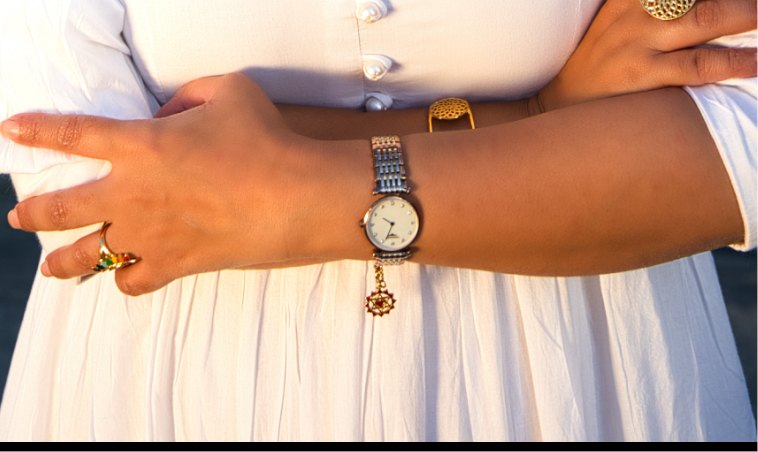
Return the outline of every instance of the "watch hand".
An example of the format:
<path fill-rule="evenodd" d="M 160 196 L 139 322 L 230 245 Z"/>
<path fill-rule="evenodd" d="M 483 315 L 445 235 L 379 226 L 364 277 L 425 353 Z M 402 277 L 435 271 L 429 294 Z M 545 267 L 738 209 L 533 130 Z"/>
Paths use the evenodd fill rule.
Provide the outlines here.
<path fill-rule="evenodd" d="M 390 223 L 391 227 L 394 226 L 395 223 L 386 219 L 387 218 L 383 218 L 383 220 L 388 221 L 386 222 Z"/>
<path fill-rule="evenodd" d="M 394 228 L 394 223 L 391 222 L 391 226 L 389 230 L 388 231 L 386 238 L 385 236 L 385 240 L 386 240 L 390 238 L 398 238 L 400 237 L 396 235 L 391 233 L 393 226 Z"/>

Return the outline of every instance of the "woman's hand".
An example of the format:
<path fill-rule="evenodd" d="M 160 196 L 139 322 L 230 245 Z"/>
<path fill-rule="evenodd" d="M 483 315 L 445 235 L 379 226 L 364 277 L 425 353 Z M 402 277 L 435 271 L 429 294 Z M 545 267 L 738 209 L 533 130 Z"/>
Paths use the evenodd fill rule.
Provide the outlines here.
<path fill-rule="evenodd" d="M 100 181 L 24 200 L 9 215 L 9 223 L 28 231 L 66 230 L 111 221 L 106 240 L 112 251 L 141 257 L 141 263 L 116 271 L 116 281 L 121 291 L 134 296 L 158 289 L 174 279 L 190 274 L 291 259 L 308 259 L 306 237 L 298 236 L 289 225 L 304 221 L 309 200 L 318 195 L 318 186 L 309 183 L 317 173 L 310 164 L 320 156 L 307 147 L 312 142 L 287 130 L 275 106 L 252 80 L 240 74 L 199 79 L 184 86 L 170 106 L 187 110 L 163 119 L 125 122 L 96 117 L 64 115 L 20 114 L 3 123 L 3 134 L 23 145 L 48 148 L 112 162 L 112 172 Z M 66 247 L 50 252 L 42 268 L 43 274 L 64 279 L 88 274 L 98 261 L 99 233 L 93 233 Z M 319 169 L 328 172 L 328 162 L 321 161 Z"/>
<path fill-rule="evenodd" d="M 679 19 L 668 21 L 656 19 L 646 13 L 638 0 L 607 0 L 601 9 L 578 47 L 558 76 L 530 100 L 531 114 L 554 110 L 583 102 L 624 94 L 647 91 L 668 86 L 694 86 L 734 78 L 752 77 L 756 75 L 756 49 L 706 48 L 691 48 L 720 37 L 756 29 L 756 0 L 698 0 L 690 11 Z"/>

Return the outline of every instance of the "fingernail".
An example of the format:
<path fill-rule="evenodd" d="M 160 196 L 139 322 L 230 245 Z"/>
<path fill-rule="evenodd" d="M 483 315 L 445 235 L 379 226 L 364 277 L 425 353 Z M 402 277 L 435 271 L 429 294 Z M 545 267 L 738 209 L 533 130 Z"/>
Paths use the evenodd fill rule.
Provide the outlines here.
<path fill-rule="evenodd" d="M 44 275 L 42 276 L 48 277 L 52 276 L 49 269 L 48 263 L 46 261 L 42 264 L 41 269 L 41 273 Z"/>
<path fill-rule="evenodd" d="M 18 219 L 18 215 L 15 209 L 14 209 L 9 212 L 7 217 L 8 221 L 8 222 L 12 228 L 17 229 L 21 229 L 19 220 Z"/>
<path fill-rule="evenodd" d="M 10 120 L 4 120 L 0 125 L 0 133 L 6 137 L 12 139 L 17 139 L 19 132 L 19 125 L 16 121 Z"/>

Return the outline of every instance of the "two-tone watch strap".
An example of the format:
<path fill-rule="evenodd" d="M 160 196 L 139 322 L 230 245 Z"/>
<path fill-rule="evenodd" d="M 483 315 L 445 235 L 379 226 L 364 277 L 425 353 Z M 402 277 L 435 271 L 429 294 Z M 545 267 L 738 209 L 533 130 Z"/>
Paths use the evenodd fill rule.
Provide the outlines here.
<path fill-rule="evenodd" d="M 371 139 L 374 168 L 375 187 L 373 193 L 374 195 L 383 194 L 390 194 L 409 193 L 410 189 L 407 185 L 402 149 L 399 137 L 395 135 L 389 136 L 376 136 Z M 373 256 L 380 265 L 400 265 L 412 255 L 408 249 L 395 252 L 383 251 L 376 249 Z"/>
<path fill-rule="evenodd" d="M 374 168 L 375 187 L 373 193 L 374 195 L 381 194 L 390 194 L 409 193 L 410 189 L 407 185 L 401 144 L 398 136 L 376 136 L 372 138 L 372 149 Z"/>
<path fill-rule="evenodd" d="M 375 187 L 373 195 L 409 193 L 410 189 L 407 185 L 401 145 L 399 136 L 376 136 L 371 139 L 374 170 Z M 393 294 L 388 291 L 384 278 L 383 265 L 399 265 L 405 262 L 412 253 L 407 249 L 391 252 L 375 249 L 373 254 L 376 285 L 376 290 L 366 297 L 365 306 L 368 312 L 380 317 L 389 313 L 395 306 L 396 301 Z"/>
<path fill-rule="evenodd" d="M 407 250 L 403 250 L 395 252 L 390 252 L 375 250 L 373 254 L 374 259 L 381 265 L 400 265 L 402 264 L 411 257 L 411 251 L 406 249 Z"/>

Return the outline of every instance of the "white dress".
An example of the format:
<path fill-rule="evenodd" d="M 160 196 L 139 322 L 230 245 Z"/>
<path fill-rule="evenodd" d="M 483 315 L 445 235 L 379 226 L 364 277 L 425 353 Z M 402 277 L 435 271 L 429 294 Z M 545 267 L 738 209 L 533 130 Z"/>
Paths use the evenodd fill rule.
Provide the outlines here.
<path fill-rule="evenodd" d="M 755 422 L 712 259 L 708 253 L 654 267 L 616 274 L 576 278 L 525 277 L 414 264 L 386 269 L 400 302 L 391 315 L 380 319 L 366 314 L 362 301 L 373 282 L 370 262 L 349 261 L 272 271 L 226 271 L 187 277 L 149 295 L 133 298 L 120 294 L 108 273 L 81 284 L 37 277 L 26 310 L 0 412 L 0 439 L 22 440 L 755 440 Z M 516 99 L 532 94 L 556 75 L 579 41 L 602 1 L 519 1 L 377 0 L 389 8 L 381 19 L 371 24 L 356 18 L 356 0 L 199 1 L 87 0 L 0 2 L 0 119 L 24 111 L 98 114 L 118 118 L 147 118 L 184 83 L 200 76 L 242 71 L 254 77 L 275 101 L 358 108 L 372 95 L 389 107 L 425 106 L 442 97 L 457 96 L 475 100 Z M 756 246 L 756 137 L 755 82 L 754 78 L 690 89 L 715 139 L 738 196 L 746 227 L 745 250 Z M 21 199 L 104 176 L 109 165 L 40 149 L 30 150 L 0 139 L 0 172 L 11 172 Z M 383 79 L 371 81 L 362 74 L 363 56 L 383 55 L 393 62 Z M 40 234 L 45 253 L 98 227 L 78 231 Z M 732 38 L 729 45 L 755 46 L 755 33 Z"/>

